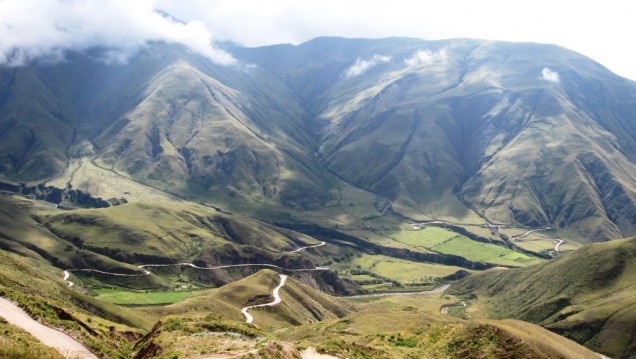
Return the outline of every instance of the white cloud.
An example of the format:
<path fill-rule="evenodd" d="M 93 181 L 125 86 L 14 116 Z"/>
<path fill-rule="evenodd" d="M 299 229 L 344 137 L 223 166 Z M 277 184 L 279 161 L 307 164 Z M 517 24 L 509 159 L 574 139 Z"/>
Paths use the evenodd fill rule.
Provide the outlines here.
<path fill-rule="evenodd" d="M 212 45 L 213 38 L 203 22 L 194 20 L 186 23 L 177 22 L 156 12 L 155 2 L 151 0 L 13 0 L 0 0 L 0 64 L 15 66 L 37 59 L 43 59 L 47 61 L 58 61 L 63 59 L 66 51 L 83 51 L 96 47 L 104 49 L 101 59 L 108 62 L 123 62 L 140 48 L 151 42 L 178 43 L 221 64 L 232 64 L 235 60 L 228 54 Z"/>
<path fill-rule="evenodd" d="M 541 74 L 543 79 L 550 82 L 555 83 L 560 83 L 560 78 L 558 72 L 554 71 L 547 67 L 543 67 Z"/>
<path fill-rule="evenodd" d="M 636 80 L 636 43 L 633 39 L 636 27 L 633 15 L 636 11 L 636 1 L 611 1 L 607 2 L 568 0 L 557 1 L 549 0 L 521 1 L 497 0 L 458 0 L 434 1 L 393 0 L 389 1 L 371 0 L 198 0 L 157 0 L 159 7 L 184 20 L 193 19 L 202 20 L 217 38 L 230 39 L 249 46 L 257 46 L 281 43 L 300 43 L 318 36 L 339 36 L 357 38 L 379 38 L 399 36 L 420 38 L 430 40 L 454 38 L 477 38 L 481 39 L 549 43 L 557 44 L 590 56 L 611 69 Z"/>
<path fill-rule="evenodd" d="M 552 0 L 518 1 L 500 0 L 449 0 L 445 1 L 379 0 L 194 0 L 0 0 L 0 56 L 24 57 L 43 53 L 60 56 L 72 41 L 57 41 L 55 46 L 46 46 L 47 41 L 53 41 L 58 31 L 48 32 L 42 29 L 49 23 L 48 17 L 66 19 L 61 3 L 70 8 L 77 8 L 82 3 L 95 4 L 106 3 L 105 8 L 120 7 L 133 9 L 116 12 L 109 24 L 98 26 L 113 31 L 136 33 L 123 24 L 125 19 L 137 13 L 133 8 L 146 8 L 161 9 L 188 23 L 194 20 L 203 21 L 207 30 L 215 39 L 232 40 L 248 46 L 257 46 L 284 43 L 297 44 L 319 36 L 338 36 L 356 38 L 412 37 L 433 40 L 453 38 L 476 38 L 494 40 L 535 42 L 557 44 L 590 56 L 612 70 L 636 80 L 636 43 L 633 39 L 636 23 L 632 18 L 636 10 L 636 1 L 612 1 L 600 4 L 596 1 L 565 0 L 556 2 Z M 21 28 L 36 40 L 27 52 L 7 51 L 8 43 L 15 43 L 17 32 L 8 30 L 8 25 L 16 28 L 22 22 L 28 23 Z M 133 51 L 135 39 L 143 45 L 148 37 L 131 36 L 129 47 Z M 90 27 L 93 20 L 105 17 L 96 12 L 85 19 Z M 173 27 L 168 20 L 167 33 Z M 167 36 L 152 36 L 156 40 Z M 119 51 L 120 58 L 127 53 Z M 214 54 L 224 57 L 217 50 Z"/>
<path fill-rule="evenodd" d="M 414 53 L 410 58 L 404 60 L 407 65 L 409 66 L 430 65 L 439 62 L 445 63 L 447 59 L 447 54 L 445 49 L 442 49 L 436 52 L 433 52 L 429 50 L 419 50 Z"/>
<path fill-rule="evenodd" d="M 374 54 L 371 59 L 363 60 L 360 58 L 357 59 L 355 63 L 345 70 L 345 77 L 349 78 L 361 75 L 371 68 L 381 63 L 385 63 L 390 62 L 392 57 L 387 55 Z"/>

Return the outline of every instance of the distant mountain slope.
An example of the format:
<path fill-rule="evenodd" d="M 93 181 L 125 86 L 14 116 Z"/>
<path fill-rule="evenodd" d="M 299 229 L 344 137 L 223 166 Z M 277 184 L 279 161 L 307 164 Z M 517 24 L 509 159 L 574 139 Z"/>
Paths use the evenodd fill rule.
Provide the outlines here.
<path fill-rule="evenodd" d="M 493 270 L 470 276 L 451 286 L 450 292 L 462 295 L 475 294 L 484 303 L 486 312 L 494 318 L 516 318 L 536 323 L 614 358 L 630 358 L 636 356 L 636 288 L 633 283 L 636 273 L 636 238 L 587 246 L 551 262 L 521 269 L 507 270 Z"/>
<path fill-rule="evenodd" d="M 208 193 L 232 198 L 237 201 L 264 201 L 269 199 L 294 207 L 317 207 L 329 200 L 330 176 L 318 167 L 313 157 L 317 145 L 304 129 L 305 111 L 296 104 L 290 92 L 273 77 L 260 69 L 241 66 L 225 67 L 212 64 L 178 47 L 157 45 L 150 50 L 143 52 L 126 65 L 107 65 L 83 56 L 74 56 L 68 64 L 2 69 L 0 89 L 4 94 L 0 99 L 0 136 L 3 155 L 0 159 L 0 172 L 9 181 L 45 181 L 62 173 L 72 159 L 86 158 L 104 168 L 113 170 L 170 191 L 184 193 Z"/>
<path fill-rule="evenodd" d="M 555 227 L 573 235 L 597 241 L 636 234 L 636 83 L 619 77 L 586 57 L 552 45 L 522 44 L 463 39 L 436 41 L 396 38 L 378 40 L 319 38 L 297 46 L 281 45 L 254 48 L 226 45 L 240 63 L 221 67 L 180 47 L 154 44 L 124 64 L 104 64 L 86 55 L 70 55 L 69 62 L 0 69 L 0 175 L 6 181 L 71 183 L 78 160 L 157 188 L 191 198 L 202 198 L 237 205 L 281 205 L 285 210 L 320 209 L 339 198 L 341 189 L 353 186 L 369 192 L 357 203 L 366 206 L 378 199 L 390 201 L 392 211 L 418 220 L 449 215 L 459 219 L 473 210 L 493 222 Z"/>
<path fill-rule="evenodd" d="M 426 41 L 410 39 L 358 40 L 320 38 L 296 47 L 276 46 L 238 52 L 273 72 L 299 94 L 301 102 L 314 118 L 314 127 L 321 140 L 320 157 L 325 166 L 349 182 L 396 201 L 394 208 L 406 207 L 405 213 L 415 216 L 443 212 L 450 201 L 444 194 L 453 193 L 469 206 L 494 221 L 535 226 L 549 224 L 564 228 L 570 227 L 586 238 L 606 239 L 636 232 L 636 127 L 634 123 L 636 84 L 615 75 L 585 57 L 555 46 L 466 40 Z"/>

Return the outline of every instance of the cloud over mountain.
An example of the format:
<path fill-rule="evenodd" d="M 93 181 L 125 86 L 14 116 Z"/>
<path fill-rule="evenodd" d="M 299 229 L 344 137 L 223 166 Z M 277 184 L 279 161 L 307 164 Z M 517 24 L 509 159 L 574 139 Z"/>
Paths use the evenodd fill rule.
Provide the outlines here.
<path fill-rule="evenodd" d="M 64 60 L 66 51 L 83 51 L 96 47 L 103 49 L 99 58 L 106 62 L 124 62 L 141 47 L 150 42 L 161 42 L 183 44 L 192 51 L 199 53 L 220 64 L 231 64 L 235 60 L 228 54 L 212 45 L 213 37 L 202 22 L 194 21 L 184 23 L 163 15 L 156 11 L 154 2 L 150 0 L 127 1 L 123 0 L 102 1 L 96 0 L 5 0 L 0 3 L 0 65 L 18 66 L 34 60 L 53 62 Z"/>
<path fill-rule="evenodd" d="M 386 63 L 390 61 L 392 57 L 387 55 L 383 55 L 375 54 L 372 58 L 365 60 L 358 58 L 355 63 L 348 68 L 345 72 L 345 77 L 349 78 L 361 75 L 371 68 L 381 63 Z"/>
<path fill-rule="evenodd" d="M 547 67 L 544 67 L 541 73 L 544 80 L 554 83 L 560 83 L 560 78 L 558 72 L 554 71 Z"/>
<path fill-rule="evenodd" d="M 419 50 L 414 53 L 411 58 L 405 59 L 405 63 L 409 66 L 430 65 L 437 62 L 444 62 L 448 58 L 445 48 L 435 52 L 433 52 L 427 49 L 425 50 Z"/>

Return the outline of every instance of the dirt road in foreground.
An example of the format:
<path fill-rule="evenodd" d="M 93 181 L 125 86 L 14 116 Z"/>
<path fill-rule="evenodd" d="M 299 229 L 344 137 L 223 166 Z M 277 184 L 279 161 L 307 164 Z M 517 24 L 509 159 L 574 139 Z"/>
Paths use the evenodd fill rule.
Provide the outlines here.
<path fill-rule="evenodd" d="M 0 297 L 0 316 L 4 317 L 6 321 L 28 332 L 40 341 L 45 345 L 54 348 L 67 358 L 98 359 L 98 357 L 91 353 L 85 346 L 66 334 L 58 330 L 46 326 L 34 320 L 23 310 L 15 304 L 5 298 Z"/>

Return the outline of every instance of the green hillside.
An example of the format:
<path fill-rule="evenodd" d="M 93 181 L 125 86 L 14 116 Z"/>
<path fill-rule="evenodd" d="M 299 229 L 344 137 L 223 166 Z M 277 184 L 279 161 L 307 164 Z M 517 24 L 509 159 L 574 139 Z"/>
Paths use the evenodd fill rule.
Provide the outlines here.
<path fill-rule="evenodd" d="M 516 318 L 535 323 L 574 340 L 594 350 L 616 358 L 629 358 L 636 355 L 636 339 L 634 335 L 636 316 L 634 279 L 636 275 L 636 238 L 590 245 L 561 257 L 554 261 L 526 268 L 507 270 L 493 270 L 467 277 L 452 286 L 449 292 L 465 296 L 476 295 L 484 313 L 493 318 Z"/>
<path fill-rule="evenodd" d="M 86 209 L 42 215 L 41 219 L 43 224 L 58 236 L 85 248 L 100 252 L 122 261 L 148 264 L 164 262 L 168 259 L 175 261 L 195 260 L 204 257 L 207 261 L 217 260 L 209 264 L 224 263 L 232 258 L 223 258 L 223 251 L 218 249 L 227 244 L 240 250 L 249 246 L 255 253 L 250 257 L 258 257 L 265 263 L 274 256 L 295 248 L 320 243 L 312 238 L 267 224 L 245 216 L 222 213 L 214 209 L 193 204 L 174 203 L 170 204 L 131 203 L 103 209 Z"/>
<path fill-rule="evenodd" d="M 19 305 L 33 317 L 48 325 L 62 329 L 83 343 L 92 350 L 101 355 L 114 358 L 120 355 L 129 355 L 132 351 L 131 339 L 138 338 L 153 325 L 153 319 L 135 311 L 99 301 L 77 291 L 69 289 L 58 275 L 59 271 L 40 260 L 26 258 L 0 250 L 0 295 L 13 301 Z M 35 339 L 16 340 L 25 335 L 14 329 L 8 328 L 3 332 L 9 339 L 3 348 L 27 357 L 33 353 L 25 343 Z M 31 350 L 40 350 L 38 346 L 33 346 Z"/>
<path fill-rule="evenodd" d="M 271 301 L 269 294 L 278 282 L 278 276 L 272 271 L 264 270 L 247 278 L 195 296 L 183 302 L 159 309 L 164 318 L 138 345 L 140 358 L 201 355 L 222 352 L 232 355 L 250 354 L 257 358 L 282 357 L 296 357 L 301 349 L 310 346 L 315 347 L 320 351 L 352 358 L 401 358 L 405 357 L 436 358 L 507 356 L 518 358 L 595 358 L 594 353 L 571 341 L 532 324 L 516 321 L 485 321 L 467 322 L 408 306 L 387 306 L 386 302 L 353 304 L 344 299 L 333 298 L 305 286 L 292 279 L 280 290 L 282 301 L 279 305 L 249 310 L 255 317 L 254 324 L 245 324 L 239 309 L 243 306 Z M 414 299 L 423 303 L 439 301 L 439 293 Z"/>
<path fill-rule="evenodd" d="M 131 357 L 144 358 L 224 354 L 241 355 L 251 354 L 258 358 L 282 357 L 297 358 L 302 349 L 311 346 L 321 351 L 348 357 L 401 358 L 407 356 L 428 358 L 481 357 L 508 355 L 521 358 L 594 358 L 595 354 L 573 342 L 529 323 L 506 321 L 466 321 L 438 314 L 439 305 L 446 301 L 437 294 L 426 294 L 408 297 L 408 303 L 421 303 L 422 308 L 402 304 L 399 297 L 354 304 L 345 299 L 332 297 L 301 284 L 292 277 L 280 291 L 282 302 L 276 306 L 250 309 L 255 324 L 246 324 L 240 309 L 244 306 L 270 302 L 273 288 L 279 284 L 279 276 L 273 271 L 265 270 L 217 289 L 196 292 L 188 299 L 176 304 L 138 309 L 123 308 L 94 299 L 68 288 L 48 265 L 37 259 L 27 259 L 0 250 L 0 293 L 19 303 L 32 315 L 46 323 L 63 328 L 105 358 Z M 30 339 L 14 339 L 23 335 L 8 327 L 2 335 L 7 337 L 5 350 L 28 357 L 39 346 L 24 346 Z"/>

